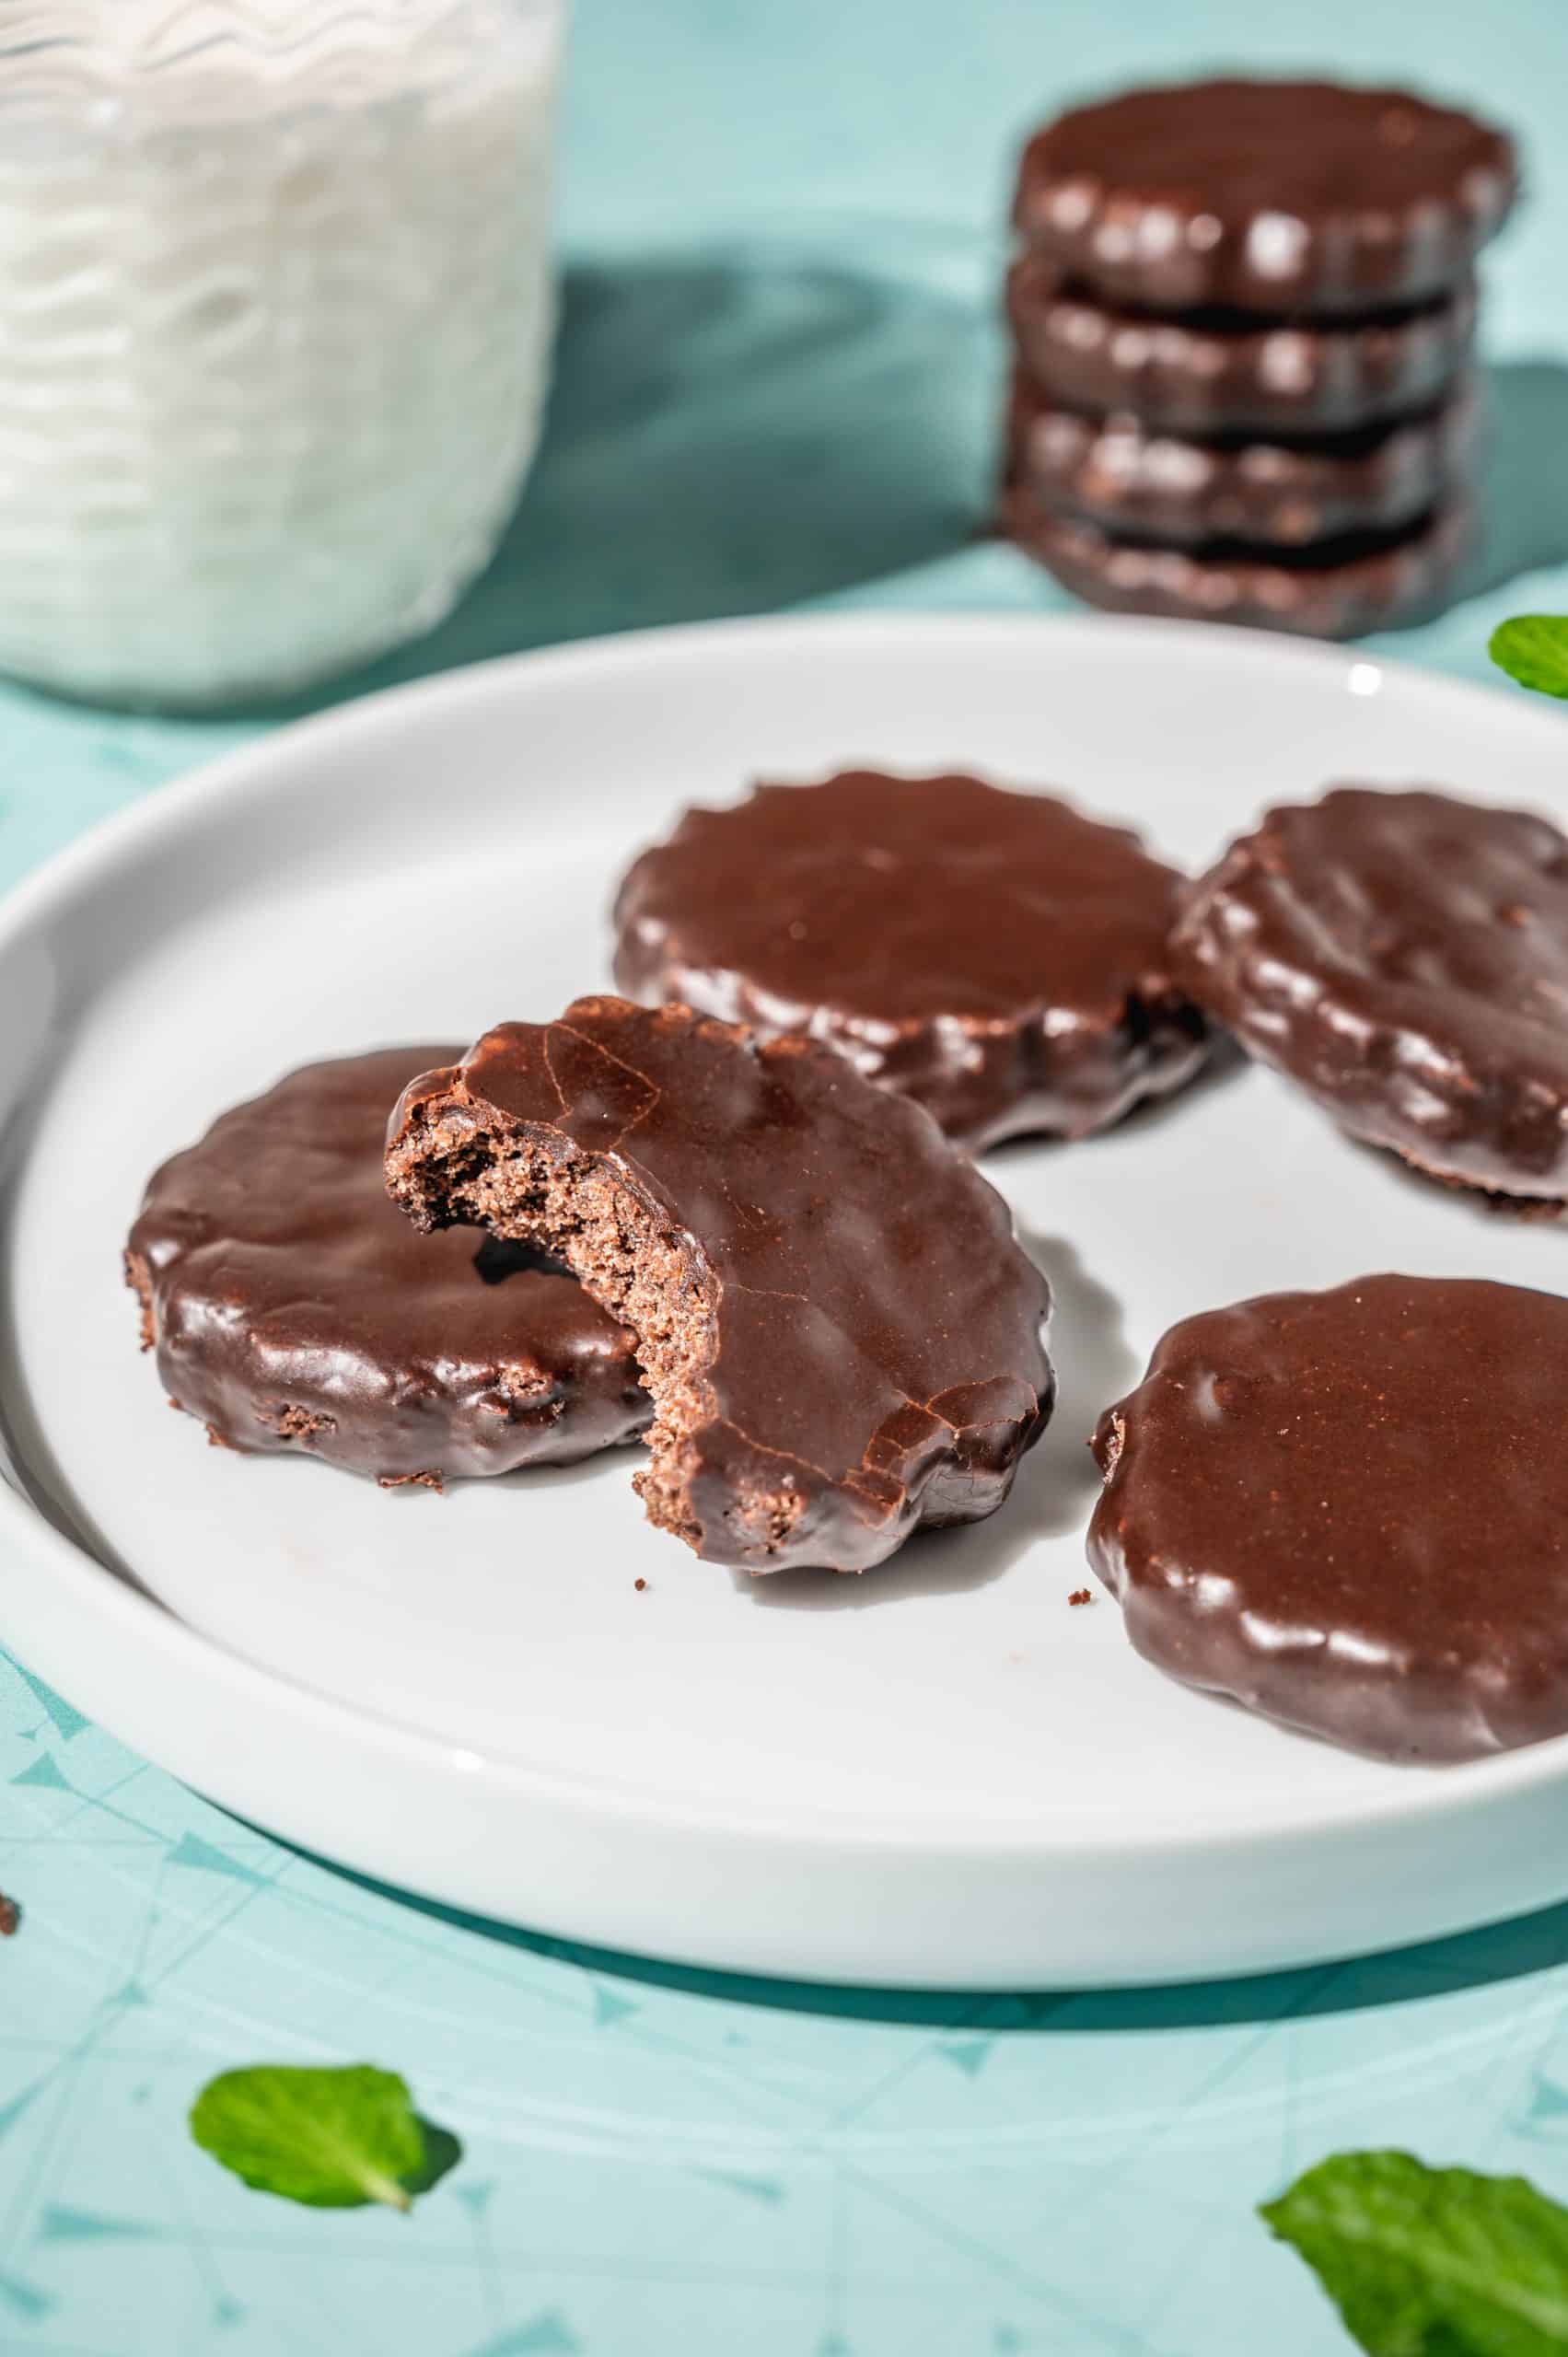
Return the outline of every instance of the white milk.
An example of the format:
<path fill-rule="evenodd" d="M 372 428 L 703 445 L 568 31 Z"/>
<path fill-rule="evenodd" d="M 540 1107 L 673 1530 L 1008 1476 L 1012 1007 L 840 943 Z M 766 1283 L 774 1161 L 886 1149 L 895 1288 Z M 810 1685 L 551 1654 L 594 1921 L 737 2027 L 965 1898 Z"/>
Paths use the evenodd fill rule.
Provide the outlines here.
<path fill-rule="evenodd" d="M 0 0 L 0 668 L 95 698 L 199 705 L 289 688 L 376 653 L 436 621 L 492 552 L 531 457 L 542 408 L 551 338 L 550 166 L 558 29 L 554 0 Z"/>

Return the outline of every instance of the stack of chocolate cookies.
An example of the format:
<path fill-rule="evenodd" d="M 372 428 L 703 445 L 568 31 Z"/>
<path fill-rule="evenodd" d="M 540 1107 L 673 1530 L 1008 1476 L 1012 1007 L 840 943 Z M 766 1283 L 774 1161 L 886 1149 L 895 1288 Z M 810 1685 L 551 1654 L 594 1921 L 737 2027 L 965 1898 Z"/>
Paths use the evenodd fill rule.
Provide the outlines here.
<path fill-rule="evenodd" d="M 1308 82 L 1218 80 L 1135 92 L 1066 113 L 1030 139 L 1022 160 L 1014 218 L 1021 241 L 1007 284 L 1015 360 L 1003 508 L 1005 529 L 1078 596 L 1110 610 L 1227 621 L 1337 638 L 1409 620 L 1442 602 L 1470 543 L 1477 402 L 1469 367 L 1476 324 L 1475 256 L 1506 219 L 1518 187 L 1514 143 L 1495 127 L 1405 93 Z"/>

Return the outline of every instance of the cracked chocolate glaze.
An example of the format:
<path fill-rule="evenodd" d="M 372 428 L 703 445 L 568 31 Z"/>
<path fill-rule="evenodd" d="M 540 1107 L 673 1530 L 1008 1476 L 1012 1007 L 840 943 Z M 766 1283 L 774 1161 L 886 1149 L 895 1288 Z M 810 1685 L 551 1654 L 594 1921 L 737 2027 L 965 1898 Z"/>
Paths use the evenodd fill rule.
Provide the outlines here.
<path fill-rule="evenodd" d="M 1187 985 L 1249 1048 L 1307 1089 L 1353 1136 L 1395 1152 L 1431 1175 L 1499 1194 L 1568 1201 L 1568 840 L 1543 818 L 1471 803 L 1426 787 L 1398 791 L 1342 784 L 1311 804 L 1274 808 L 1193 889 L 1175 936 L 1175 958 Z"/>
<path fill-rule="evenodd" d="M 381 1164 L 388 1112 L 410 1074 L 457 1050 L 413 1046 L 313 1064 L 219 1118 L 198 1144 L 168 1160 L 150 1181 L 126 1258 L 165 1390 L 218 1441 L 243 1451 L 302 1451 L 389 1486 L 505 1472 L 530 1463 L 570 1461 L 637 1434 L 652 1413 L 624 1333 L 564 1271 L 496 1249 L 474 1229 L 422 1239 L 387 1198 Z"/>
<path fill-rule="evenodd" d="M 908 779 L 853 771 L 812 785 L 761 784 L 736 808 L 688 810 L 669 841 L 645 853 L 627 874 L 616 901 L 616 981 L 642 999 L 679 1001 L 771 1035 L 802 1030 L 839 1049 L 866 1078 L 918 1099 L 949 1133 L 973 1149 L 1029 1131 L 1079 1137 L 1116 1120 L 1139 1100 L 1180 1087 L 1204 1060 L 1205 1025 L 1169 978 L 1167 940 L 1184 879 L 1145 853 L 1135 836 L 1045 795 L 1007 792 L 962 774 Z"/>
<path fill-rule="evenodd" d="M 610 997 L 578 1000 L 557 1023 L 504 1025 L 482 1039 L 458 1068 L 429 1073 L 406 1089 L 389 1130 L 388 1177 L 395 1196 L 423 1226 L 471 1218 L 557 1252 L 633 1328 L 657 1412 L 641 1489 L 651 1515 L 708 1559 L 758 1572 L 799 1565 L 860 1572 L 889 1556 L 918 1525 L 978 1520 L 1004 1503 L 1021 1456 L 1045 1427 L 1054 1390 L 1043 1339 L 1051 1302 L 1047 1283 L 1016 1244 L 1009 1208 L 920 1108 L 871 1088 L 833 1051 L 796 1036 L 768 1043 L 679 1005 L 651 1010 Z"/>
<path fill-rule="evenodd" d="M 1353 87 L 1319 81 L 1229 79 L 1137 89 L 1066 112 L 1030 139 L 1021 160 L 1014 218 L 1023 236 L 1076 274 L 1117 298 L 1167 311 L 1222 304 L 1262 313 L 1353 313 L 1434 296 L 1452 286 L 1505 220 L 1518 191 L 1515 144 L 1502 130 L 1402 90 Z"/>
<path fill-rule="evenodd" d="M 1094 411 L 1132 410 L 1151 429 L 1197 435 L 1240 433 L 1312 435 L 1357 431 L 1406 415 L 1442 398 L 1467 367 L 1474 338 L 1477 308 L 1473 282 L 1466 282 L 1434 304 L 1355 321 L 1269 321 L 1229 311 L 1156 318 L 1103 302 L 1063 275 L 1048 257 L 1031 252 L 1015 261 L 1007 280 L 1007 315 L 1023 367 L 1043 394 L 1066 406 Z"/>
<path fill-rule="evenodd" d="M 1093 416 L 1052 404 L 1020 375 L 1015 381 L 1008 426 L 1008 474 L 1045 512 L 1081 517 L 1112 533 L 1194 546 L 1216 539 L 1287 551 L 1353 533 L 1388 532 L 1414 523 L 1464 477 L 1477 441 L 1478 400 L 1469 383 L 1434 411 L 1383 428 L 1312 441 L 1194 440 L 1153 429 L 1130 410 Z"/>
<path fill-rule="evenodd" d="M 1002 528 L 1074 595 L 1105 610 L 1224 622 L 1336 640 L 1418 620 L 1442 607 L 1473 546 L 1474 520 L 1467 500 L 1457 494 L 1417 527 L 1401 534 L 1330 540 L 1300 550 L 1270 552 L 1216 542 L 1188 550 L 1117 538 L 1085 519 L 1048 513 L 1024 485 L 1016 482 L 1004 494 Z"/>
<path fill-rule="evenodd" d="M 1167 1674 L 1351 1749 L 1395 1759 L 1455 1761 L 1568 1732 L 1568 1301 L 1497 1283 L 1376 1275 L 1330 1291 L 1264 1296 L 1184 1320 L 1163 1338 L 1139 1387 L 1102 1419 L 1093 1446 L 1107 1481 L 1088 1534 L 1090 1563 L 1121 1602 L 1134 1649 Z"/>

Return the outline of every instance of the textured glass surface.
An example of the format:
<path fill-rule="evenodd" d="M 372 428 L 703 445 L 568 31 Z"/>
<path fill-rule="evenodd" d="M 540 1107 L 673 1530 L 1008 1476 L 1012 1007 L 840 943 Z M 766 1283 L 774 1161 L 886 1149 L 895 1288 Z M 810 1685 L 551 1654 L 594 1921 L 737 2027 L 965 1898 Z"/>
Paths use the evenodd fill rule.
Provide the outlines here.
<path fill-rule="evenodd" d="M 45 9 L 0 5 L 0 665 L 32 679 L 109 699 L 199 705 L 288 689 L 377 652 L 438 620 L 493 551 L 537 440 L 552 319 L 547 241 L 556 12 L 540 0 L 378 0 L 341 9 L 282 0 L 98 0 Z"/>

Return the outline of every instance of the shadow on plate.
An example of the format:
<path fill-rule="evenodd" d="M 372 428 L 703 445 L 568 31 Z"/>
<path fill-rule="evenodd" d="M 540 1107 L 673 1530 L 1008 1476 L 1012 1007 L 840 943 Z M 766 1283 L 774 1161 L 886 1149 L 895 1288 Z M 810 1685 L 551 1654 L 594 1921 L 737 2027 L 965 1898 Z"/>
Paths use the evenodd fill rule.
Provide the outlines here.
<path fill-rule="evenodd" d="M 1075 1248 L 1063 1238 L 1042 1237 L 1022 1228 L 1019 1240 L 1051 1282 L 1053 1299 L 1051 1346 L 1059 1387 L 1051 1422 L 1033 1454 L 1043 1474 L 1050 1512 L 1038 1527 L 1053 1535 L 1085 1527 L 1101 1487 L 1101 1478 L 1088 1446 L 1103 1411 L 1122 1397 L 1144 1371 L 1126 1341 L 1120 1300 L 1086 1271 Z"/>
<path fill-rule="evenodd" d="M 1061 1137 L 1023 1134 L 982 1149 L 981 1169 L 999 1185 L 1010 1161 L 1016 1157 L 1090 1152 L 1102 1138 L 1130 1136 L 1165 1122 L 1189 1118 L 1193 1105 L 1214 1092 L 1223 1089 L 1254 1068 L 1254 1063 L 1230 1034 L 1215 1026 L 1207 1058 L 1193 1077 L 1170 1093 L 1145 1097 L 1110 1129 L 1082 1142 Z M 1215 844 L 1216 856 L 1225 845 Z"/>
<path fill-rule="evenodd" d="M 970 305 L 914 277 L 870 275 L 785 249 L 757 246 L 568 270 L 553 387 L 544 441 L 521 502 L 492 565 L 447 621 L 417 644 L 267 715 L 296 714 L 462 664 L 615 630 L 774 610 L 925 563 L 972 539 L 995 442 L 985 323 Z"/>
<path fill-rule="evenodd" d="M 1430 1201 L 1444 1200 L 1461 1213 L 1491 1223 L 1493 1228 L 1559 1224 L 1564 1217 L 1564 1205 L 1559 1198 L 1522 1195 L 1516 1197 L 1486 1190 L 1424 1170 L 1397 1152 L 1340 1132 L 1342 1143 L 1383 1169 L 1401 1188 Z"/>

